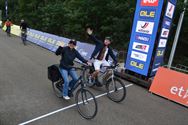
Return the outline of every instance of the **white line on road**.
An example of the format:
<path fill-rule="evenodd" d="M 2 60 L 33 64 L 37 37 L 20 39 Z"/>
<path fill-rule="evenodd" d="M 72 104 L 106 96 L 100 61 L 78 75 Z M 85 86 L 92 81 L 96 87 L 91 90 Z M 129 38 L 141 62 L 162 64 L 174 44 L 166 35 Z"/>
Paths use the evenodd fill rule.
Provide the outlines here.
<path fill-rule="evenodd" d="M 63 108 L 57 110 L 44 115 L 38 117 L 33 119 L 19 124 L 20 125 L 25 125 L 33 122 L 41 119 L 52 115 L 57 113 L 71 108 L 76 106 L 76 102 L 75 104 L 73 104 Z M 96 99 L 101 97 L 107 95 L 107 93 L 105 93 L 95 96 Z M 133 85 L 134 84 L 130 84 L 128 85 L 124 86 L 127 88 Z M 123 88 L 119 88 L 118 90 L 122 89 Z M 80 101 L 79 104 L 81 103 Z M 90 98 L 89 100 L 91 100 Z"/>

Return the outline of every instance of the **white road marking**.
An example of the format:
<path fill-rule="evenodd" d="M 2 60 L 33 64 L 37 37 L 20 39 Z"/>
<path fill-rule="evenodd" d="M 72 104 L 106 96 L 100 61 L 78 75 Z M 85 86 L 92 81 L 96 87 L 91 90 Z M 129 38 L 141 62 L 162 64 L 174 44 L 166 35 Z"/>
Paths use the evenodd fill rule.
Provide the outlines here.
<path fill-rule="evenodd" d="M 57 110 L 46 114 L 33 119 L 19 124 L 20 125 L 25 125 L 33 122 L 41 119 L 52 115 L 57 113 L 71 108 L 76 106 L 76 102 L 75 104 L 73 104 L 63 108 Z M 95 96 L 96 99 L 101 97 L 107 95 L 107 93 L 105 93 Z M 133 85 L 134 84 L 130 84 L 128 85 L 124 86 L 127 88 Z M 87 100 L 89 100 L 89 101 L 93 99 L 91 98 Z M 122 87 L 118 89 L 118 90 L 122 89 Z M 84 102 L 82 102 L 77 103 L 80 104 Z M 111 93 L 114 91 L 109 92 Z"/>

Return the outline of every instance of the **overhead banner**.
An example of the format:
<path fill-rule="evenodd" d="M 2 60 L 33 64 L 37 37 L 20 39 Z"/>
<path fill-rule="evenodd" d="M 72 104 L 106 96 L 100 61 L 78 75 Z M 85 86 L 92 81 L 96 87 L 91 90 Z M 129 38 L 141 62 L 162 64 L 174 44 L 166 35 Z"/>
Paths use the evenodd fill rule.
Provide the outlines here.
<path fill-rule="evenodd" d="M 157 72 L 153 82 L 151 86 L 149 91 L 156 94 L 181 104 L 185 106 L 188 106 L 188 75 L 183 73 L 178 72 L 168 69 L 160 67 Z"/>
<path fill-rule="evenodd" d="M 148 74 L 150 64 L 156 38 L 158 28 L 161 15 L 162 8 L 164 0 L 137 0 L 137 4 L 135 13 L 130 42 L 128 52 L 126 61 L 125 66 L 126 69 L 130 70 L 142 75 L 147 76 Z"/>
<path fill-rule="evenodd" d="M 153 65 L 152 67 L 150 76 L 154 76 L 156 73 L 158 69 L 158 67 L 162 65 L 164 60 L 164 56 L 166 48 L 167 42 L 168 39 L 171 26 L 173 17 L 174 15 L 176 4 L 177 1 L 175 0 L 168 0 L 166 7 L 165 14 L 164 12 L 164 17 L 162 22 L 161 31 L 159 35 L 158 41 L 158 45 L 156 51 L 156 53 L 154 58 Z"/>

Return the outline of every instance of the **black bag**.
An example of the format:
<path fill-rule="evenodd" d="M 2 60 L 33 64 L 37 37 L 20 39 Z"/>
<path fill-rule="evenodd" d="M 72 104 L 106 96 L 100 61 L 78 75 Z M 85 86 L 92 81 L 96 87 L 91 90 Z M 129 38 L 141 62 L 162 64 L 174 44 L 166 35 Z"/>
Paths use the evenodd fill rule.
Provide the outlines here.
<path fill-rule="evenodd" d="M 52 65 L 48 67 L 48 79 L 52 81 L 53 82 L 55 82 L 61 79 L 62 79 L 61 73 L 60 73 L 59 69 L 59 65 Z"/>

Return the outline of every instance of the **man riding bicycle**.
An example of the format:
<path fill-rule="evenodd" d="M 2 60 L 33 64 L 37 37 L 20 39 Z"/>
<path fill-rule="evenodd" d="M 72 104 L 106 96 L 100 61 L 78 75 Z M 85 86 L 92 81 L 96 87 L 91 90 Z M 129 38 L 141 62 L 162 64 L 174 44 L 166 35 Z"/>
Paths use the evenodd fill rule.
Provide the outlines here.
<path fill-rule="evenodd" d="M 81 56 L 79 52 L 75 49 L 77 42 L 74 40 L 70 40 L 68 46 L 64 47 L 61 47 L 61 46 L 56 50 L 55 54 L 57 55 L 61 55 L 60 66 L 60 72 L 64 80 L 63 92 L 62 94 L 64 99 L 68 100 L 71 98 L 68 95 L 68 91 L 72 89 L 73 88 L 75 84 L 78 79 L 77 73 L 76 72 L 74 68 L 71 67 L 75 64 L 73 62 L 75 58 L 77 58 L 84 63 L 87 63 L 89 65 L 91 64 Z M 72 78 L 72 79 L 70 82 L 68 76 L 69 74 Z"/>
<path fill-rule="evenodd" d="M 24 45 L 26 45 L 25 41 L 26 43 L 27 31 L 28 25 L 22 18 L 20 25 L 21 33 L 21 37 Z"/>
<path fill-rule="evenodd" d="M 93 63 L 95 71 L 91 74 L 91 76 L 94 81 L 95 78 L 96 86 L 100 87 L 103 85 L 101 85 L 96 77 L 97 77 L 100 71 L 101 64 L 103 66 L 110 66 L 110 63 L 108 61 L 108 57 L 111 56 L 115 64 L 117 63 L 117 61 L 116 57 L 113 52 L 112 47 L 111 49 L 110 45 L 112 41 L 110 37 L 106 37 L 103 42 L 97 39 L 93 34 L 93 31 L 89 26 L 86 31 L 89 36 L 95 43 L 95 48 L 91 56 L 91 59 L 94 59 L 94 62 Z"/>
<path fill-rule="evenodd" d="M 25 20 L 22 19 L 20 25 L 20 29 L 23 31 L 27 32 L 28 25 L 25 21 Z"/>
<path fill-rule="evenodd" d="M 11 30 L 11 26 L 13 25 L 11 21 L 8 19 L 7 20 L 5 23 L 6 29 L 6 33 L 7 31 L 8 36 L 10 36 Z"/>

